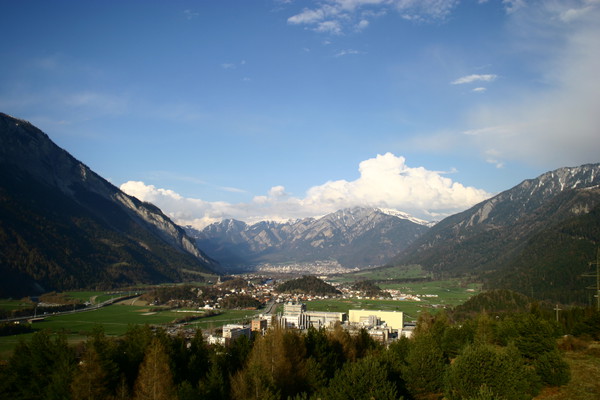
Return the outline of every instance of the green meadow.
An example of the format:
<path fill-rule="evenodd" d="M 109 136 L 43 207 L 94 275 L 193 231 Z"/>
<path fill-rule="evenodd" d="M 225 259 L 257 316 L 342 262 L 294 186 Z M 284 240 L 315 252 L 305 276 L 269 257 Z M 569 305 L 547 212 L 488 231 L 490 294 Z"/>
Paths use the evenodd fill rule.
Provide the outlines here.
<path fill-rule="evenodd" d="M 4 310 L 9 311 L 26 308 L 30 308 L 33 307 L 33 303 L 30 302 L 25 300 L 2 299 L 1 299 L 0 300 L 0 310 Z"/>
<path fill-rule="evenodd" d="M 124 334 L 131 325 L 165 325 L 175 320 L 194 315 L 203 315 L 203 310 L 196 313 L 178 312 L 158 307 L 142 306 L 119 304 L 115 304 L 99 309 L 70 314 L 47 316 L 43 321 L 34 323 L 33 327 L 36 331 L 48 330 L 54 333 L 62 333 L 66 335 L 69 342 L 75 343 L 85 340 L 96 325 L 101 325 L 108 336 L 119 336 Z M 223 310 L 221 314 L 207 317 L 194 321 L 189 325 L 205 330 L 217 328 L 225 324 L 240 322 L 253 317 L 256 312 L 241 310 Z M 29 340 L 33 333 L 0 337 L 0 359 L 6 359 L 20 340 Z"/>
<path fill-rule="evenodd" d="M 328 280 L 341 283 L 350 283 L 359 280 L 367 280 L 378 281 L 406 279 L 425 278 L 429 275 L 423 270 L 421 266 L 417 265 L 410 265 L 406 266 L 390 266 L 368 269 L 336 276 Z"/>
<path fill-rule="evenodd" d="M 366 309 L 386 311 L 401 311 L 405 313 L 407 320 L 416 320 L 419 314 L 425 310 L 431 313 L 435 313 L 444 308 L 453 307 L 460 304 L 481 291 L 481 284 L 466 284 L 459 280 L 453 280 L 442 281 L 399 283 L 377 283 L 383 289 L 393 289 L 400 290 L 403 294 L 420 295 L 421 301 L 412 300 L 366 299 L 332 299 L 311 301 L 307 303 L 307 310 L 324 311 L 347 312 L 351 309 Z M 422 297 L 428 295 L 433 297 Z"/>

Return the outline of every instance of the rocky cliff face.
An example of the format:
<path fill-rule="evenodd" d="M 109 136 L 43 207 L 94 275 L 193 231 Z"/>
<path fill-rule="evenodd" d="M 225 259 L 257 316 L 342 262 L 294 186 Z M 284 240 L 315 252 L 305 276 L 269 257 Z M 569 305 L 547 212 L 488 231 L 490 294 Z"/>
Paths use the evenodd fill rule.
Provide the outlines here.
<path fill-rule="evenodd" d="M 215 257 L 230 265 L 246 265 L 264 262 L 305 262 L 323 260 L 335 260 L 346 267 L 363 267 L 371 265 L 380 265 L 428 230 L 427 223 L 395 214 L 372 208 L 352 208 L 338 211 L 320 218 L 308 218 L 285 223 L 265 222 L 249 225 L 241 221 L 227 220 L 213 224 L 198 232 L 188 227 L 188 232 L 196 238 L 198 244 Z"/>
<path fill-rule="evenodd" d="M 3 264 L 15 276 L 32 267 L 33 261 L 19 261 L 18 251 L 40 254 L 40 264 L 79 276 L 72 279 L 72 285 L 86 285 L 93 280 L 84 276 L 81 269 L 72 272 L 65 264 L 92 263 L 106 280 L 111 274 L 123 277 L 127 281 L 146 280 L 165 280 L 181 278 L 181 268 L 198 271 L 214 269 L 218 264 L 200 251 L 182 228 L 176 225 L 156 207 L 129 196 L 91 170 L 87 166 L 53 143 L 47 135 L 29 123 L 0 113 L 0 173 L 2 173 L 0 207 L 3 217 L 0 227 L 0 245 L 5 248 Z M 54 246 L 65 248 L 60 252 L 78 256 L 78 261 L 62 255 L 57 260 L 51 243 L 40 244 L 43 238 L 39 233 L 43 229 L 56 236 Z M 113 265 L 124 265 L 142 269 L 145 265 L 159 268 L 154 272 L 132 271 L 122 267 L 118 272 Z M 55 279 L 49 279 L 41 269 L 37 276 L 43 276 L 43 287 L 57 288 Z M 95 251 L 102 253 L 96 257 Z"/>

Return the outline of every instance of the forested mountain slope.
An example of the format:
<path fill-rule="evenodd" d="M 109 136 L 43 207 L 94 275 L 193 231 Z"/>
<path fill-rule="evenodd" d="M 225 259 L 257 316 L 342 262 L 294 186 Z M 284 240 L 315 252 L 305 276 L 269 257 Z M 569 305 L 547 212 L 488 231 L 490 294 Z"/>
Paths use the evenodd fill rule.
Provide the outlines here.
<path fill-rule="evenodd" d="M 573 168 L 564 168 L 546 173 L 535 179 L 527 180 L 519 185 L 475 206 L 468 210 L 442 220 L 395 259 L 395 264 L 419 264 L 431 271 L 448 274 L 474 273 L 486 279 L 490 287 L 503 287 L 519 290 L 529 295 L 554 298 L 567 288 L 573 289 L 582 283 L 578 276 L 595 257 L 595 248 L 598 244 L 598 238 L 595 233 L 598 216 L 595 211 L 600 201 L 600 164 L 591 164 Z M 565 228 L 574 224 L 578 226 L 579 234 L 567 234 Z M 582 292 L 570 293 L 563 296 L 582 301 Z M 537 260 L 535 268 L 531 263 L 533 257 Z"/>
<path fill-rule="evenodd" d="M 47 135 L 29 123 L 0 113 L 0 274 L 0 297 L 25 295 L 43 291 L 90 287 L 108 287 L 129 283 L 146 283 L 181 280 L 185 270 L 198 271 L 209 271 L 218 265 L 198 249 L 190 238 L 155 206 L 140 201 L 125 194 L 53 143 Z"/>

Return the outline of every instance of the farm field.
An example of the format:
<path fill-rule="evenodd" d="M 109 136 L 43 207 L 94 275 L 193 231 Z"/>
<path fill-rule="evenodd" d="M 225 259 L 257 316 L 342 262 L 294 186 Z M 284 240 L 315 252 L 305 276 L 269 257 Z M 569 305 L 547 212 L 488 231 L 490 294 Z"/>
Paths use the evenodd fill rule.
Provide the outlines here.
<path fill-rule="evenodd" d="M 92 304 L 96 304 L 101 303 L 115 297 L 119 297 L 125 295 L 122 293 L 110 293 L 102 291 L 74 291 L 72 292 L 65 292 L 68 297 L 79 300 L 82 302 L 90 301 Z"/>
<path fill-rule="evenodd" d="M 96 325 L 102 325 L 106 334 L 110 336 L 119 336 L 124 334 L 130 325 L 139 325 L 150 324 L 163 325 L 184 317 L 194 315 L 194 313 L 181 313 L 156 307 L 116 304 L 95 310 L 77 313 L 46 317 L 45 321 L 34 323 L 33 328 L 37 331 L 46 329 L 56 333 L 62 332 L 66 334 L 69 342 L 75 343 L 86 340 L 87 336 Z M 216 328 L 225 324 L 239 322 L 247 317 L 251 318 L 255 312 L 242 310 L 224 310 L 221 314 L 204 318 L 193 322 L 190 326 L 197 327 L 204 330 Z M 0 359 L 7 359 L 14 347 L 21 339 L 28 341 L 33 333 L 0 337 Z M 201 311 L 195 315 L 202 315 Z"/>
<path fill-rule="evenodd" d="M 379 281 L 405 279 L 426 278 L 428 275 L 419 265 L 411 265 L 409 266 L 401 266 L 381 267 L 354 272 L 335 276 L 328 280 L 339 283 L 347 283 L 362 279 L 367 280 Z"/>
<path fill-rule="evenodd" d="M 427 297 L 423 298 L 423 302 L 433 304 L 439 304 L 452 307 L 460 304 L 477 294 L 481 291 L 481 284 L 477 283 L 464 283 L 462 280 L 453 279 L 449 280 L 402 283 L 380 283 L 377 285 L 383 289 L 392 289 L 401 290 L 403 293 L 424 296 L 428 295 L 433 297 Z"/>
<path fill-rule="evenodd" d="M 4 299 L 0 299 L 0 310 L 4 310 L 9 311 L 25 308 L 31 308 L 34 304 L 27 301 L 22 300 Z"/>
<path fill-rule="evenodd" d="M 383 289 L 396 289 L 408 294 L 423 296 L 428 295 L 433 297 L 421 297 L 422 301 L 408 300 L 383 300 L 361 299 L 338 299 L 316 300 L 307 303 L 307 310 L 346 312 L 351 309 L 367 309 L 387 311 L 401 311 L 405 313 L 407 320 L 416 320 L 420 312 L 427 310 L 432 313 L 444 307 L 452 307 L 461 304 L 481 291 L 480 284 L 463 285 L 459 280 L 447 280 L 439 281 L 408 283 L 377 284 Z"/>

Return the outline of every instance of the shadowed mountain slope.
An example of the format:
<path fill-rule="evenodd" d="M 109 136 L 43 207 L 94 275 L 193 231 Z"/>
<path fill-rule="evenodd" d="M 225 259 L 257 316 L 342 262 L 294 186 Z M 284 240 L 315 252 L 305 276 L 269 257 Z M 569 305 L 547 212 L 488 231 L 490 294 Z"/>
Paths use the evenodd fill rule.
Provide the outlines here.
<path fill-rule="evenodd" d="M 582 282 L 575 277 L 587 266 L 587 262 L 594 259 L 599 237 L 594 233 L 598 222 L 597 207 L 600 203 L 600 164 L 589 164 L 578 167 L 558 169 L 526 181 L 465 211 L 442 220 L 395 259 L 394 264 L 419 264 L 431 271 L 448 275 L 470 273 L 485 277 L 490 287 L 501 287 L 518 290 L 528 295 L 533 291 L 537 298 L 555 298 L 568 287 L 571 289 Z M 581 300 L 581 291 L 562 297 Z M 571 233 L 567 233 L 568 226 L 579 226 Z M 538 263 L 535 267 L 531 264 L 532 258 L 536 258 Z M 560 268 L 555 267 L 561 259 Z"/>
<path fill-rule="evenodd" d="M 217 267 L 217 263 L 205 255 L 185 233 L 156 207 L 125 194 L 53 143 L 47 135 L 29 123 L 0 113 L 0 271 L 2 278 L 0 285 L 0 297 L 25 295 L 44 291 L 91 287 L 105 288 L 124 284 L 175 281 L 183 279 L 186 272 L 207 272 Z"/>

